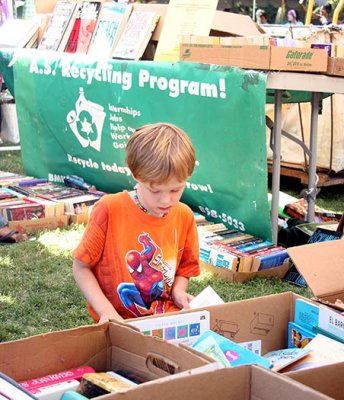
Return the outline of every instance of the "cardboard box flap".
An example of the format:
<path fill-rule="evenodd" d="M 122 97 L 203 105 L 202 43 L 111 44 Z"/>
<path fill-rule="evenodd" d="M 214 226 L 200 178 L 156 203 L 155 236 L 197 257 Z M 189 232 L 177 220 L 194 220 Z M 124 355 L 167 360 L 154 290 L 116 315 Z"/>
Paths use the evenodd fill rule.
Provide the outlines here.
<path fill-rule="evenodd" d="M 257 28 L 256 24 L 249 16 L 233 13 L 221 11 L 217 10 L 215 13 L 212 25 L 212 30 L 227 33 L 236 36 L 260 36 L 261 32 Z"/>
<path fill-rule="evenodd" d="M 344 291 L 344 240 L 339 240 L 317 243 L 289 248 L 288 252 L 296 267 L 306 281 L 315 296 L 322 297 L 327 295 L 339 293 Z"/>

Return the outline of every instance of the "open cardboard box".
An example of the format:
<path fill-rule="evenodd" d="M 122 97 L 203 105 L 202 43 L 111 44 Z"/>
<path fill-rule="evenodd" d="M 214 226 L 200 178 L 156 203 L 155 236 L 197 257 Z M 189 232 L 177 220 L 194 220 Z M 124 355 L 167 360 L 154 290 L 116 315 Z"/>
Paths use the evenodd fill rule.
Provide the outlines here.
<path fill-rule="evenodd" d="M 149 380 L 166 377 L 172 378 L 174 374 L 189 370 L 208 367 L 212 369 L 218 368 L 218 364 L 206 356 L 188 347 L 174 345 L 157 338 L 145 336 L 129 326 L 120 323 L 110 322 L 104 324 L 80 327 L 73 329 L 49 333 L 9 342 L 0 343 L 0 370 L 18 382 L 43 376 L 86 365 L 93 367 L 98 372 L 104 372 L 110 370 L 127 369 Z"/>
<path fill-rule="evenodd" d="M 280 400 L 302 400 L 329 399 L 331 398 L 284 376 L 270 371 L 257 366 L 243 366 L 241 367 L 222 369 L 216 371 L 208 372 L 186 377 L 181 375 L 177 377 L 172 381 L 167 381 L 159 385 L 153 382 L 135 388 L 125 393 L 112 394 L 102 397 L 106 400 L 116 399 L 131 400 L 148 400 L 161 398 L 163 392 L 164 400 L 178 400 L 190 398 L 200 400 L 214 399 L 219 400 L 274 400 L 277 398 Z"/>
<path fill-rule="evenodd" d="M 340 314 L 344 312 L 344 239 L 339 240 L 330 241 L 289 248 L 288 252 L 297 269 L 304 278 L 307 284 L 315 296 L 314 300 L 322 304 L 319 309 L 319 327 L 343 339 L 344 339 L 344 315 Z"/>
<path fill-rule="evenodd" d="M 210 264 L 202 261 L 200 262 L 201 270 L 212 273 L 213 275 L 230 282 L 242 283 L 248 280 L 252 279 L 256 277 L 262 277 L 269 278 L 273 277 L 282 279 L 288 271 L 289 267 L 289 258 L 283 264 L 283 265 L 259 271 L 255 272 L 235 272 L 230 270 L 226 268 L 217 267 Z"/>
<path fill-rule="evenodd" d="M 306 369 L 298 371 L 287 373 L 286 375 L 291 378 L 315 390 L 338 400 L 344 400 L 343 382 L 342 382 L 340 377 L 342 377 L 344 373 L 344 363 L 336 363 L 338 364 L 327 365 L 314 368 L 310 369 Z"/>

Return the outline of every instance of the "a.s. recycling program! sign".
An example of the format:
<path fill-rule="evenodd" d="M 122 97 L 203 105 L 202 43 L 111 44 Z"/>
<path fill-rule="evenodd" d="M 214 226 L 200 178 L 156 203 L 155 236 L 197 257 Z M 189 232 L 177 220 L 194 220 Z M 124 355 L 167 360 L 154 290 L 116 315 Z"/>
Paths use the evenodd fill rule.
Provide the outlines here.
<path fill-rule="evenodd" d="M 270 217 L 267 198 L 267 173 L 265 131 L 265 78 L 263 74 L 221 66 L 187 63 L 132 62 L 109 60 L 97 60 L 84 56 L 33 51 L 22 51 L 15 54 L 9 67 L 7 62 L 8 54 L 1 54 L 2 60 L 0 64 L 9 80 L 13 71 L 13 80 L 24 166 L 27 174 L 47 178 L 60 183 L 67 174 L 75 174 L 83 177 L 101 190 L 115 192 L 134 187 L 134 181 L 125 163 L 125 148 L 128 139 L 137 127 L 147 123 L 166 122 L 175 124 L 187 132 L 195 145 L 197 156 L 197 164 L 193 175 L 187 184 L 183 200 L 195 210 L 218 222 L 222 221 L 231 227 L 267 238 L 271 236 Z"/>

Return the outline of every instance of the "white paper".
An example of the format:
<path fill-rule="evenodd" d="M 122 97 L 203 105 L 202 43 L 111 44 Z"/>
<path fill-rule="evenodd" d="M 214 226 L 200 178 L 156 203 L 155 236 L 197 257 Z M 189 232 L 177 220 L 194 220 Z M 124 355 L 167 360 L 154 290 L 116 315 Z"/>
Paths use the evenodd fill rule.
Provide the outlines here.
<path fill-rule="evenodd" d="M 224 302 L 221 298 L 214 290 L 211 286 L 207 286 L 204 290 L 193 299 L 191 300 L 189 304 L 191 308 L 192 309 L 215 305 L 224 304 Z"/>

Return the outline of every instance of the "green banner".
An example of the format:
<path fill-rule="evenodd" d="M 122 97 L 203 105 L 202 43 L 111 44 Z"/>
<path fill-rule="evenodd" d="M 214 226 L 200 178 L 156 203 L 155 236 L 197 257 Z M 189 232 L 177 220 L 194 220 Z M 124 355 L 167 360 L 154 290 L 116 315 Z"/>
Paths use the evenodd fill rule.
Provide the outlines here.
<path fill-rule="evenodd" d="M 268 239 L 271 235 L 270 215 L 267 198 L 267 163 L 265 135 L 265 76 L 259 73 L 220 66 L 188 63 L 126 62 L 110 60 L 98 61 L 89 57 L 33 51 L 16 53 L 13 69 L 15 93 L 24 167 L 28 174 L 47 178 L 60 183 L 65 175 L 74 174 L 81 176 L 101 190 L 115 192 L 132 188 L 135 183 L 125 163 L 125 147 L 128 139 L 135 129 L 141 125 L 160 121 L 173 123 L 185 130 L 193 141 L 197 154 L 197 164 L 193 175 L 188 183 L 182 200 L 211 220 L 224 222 L 227 226 L 252 233 Z"/>

